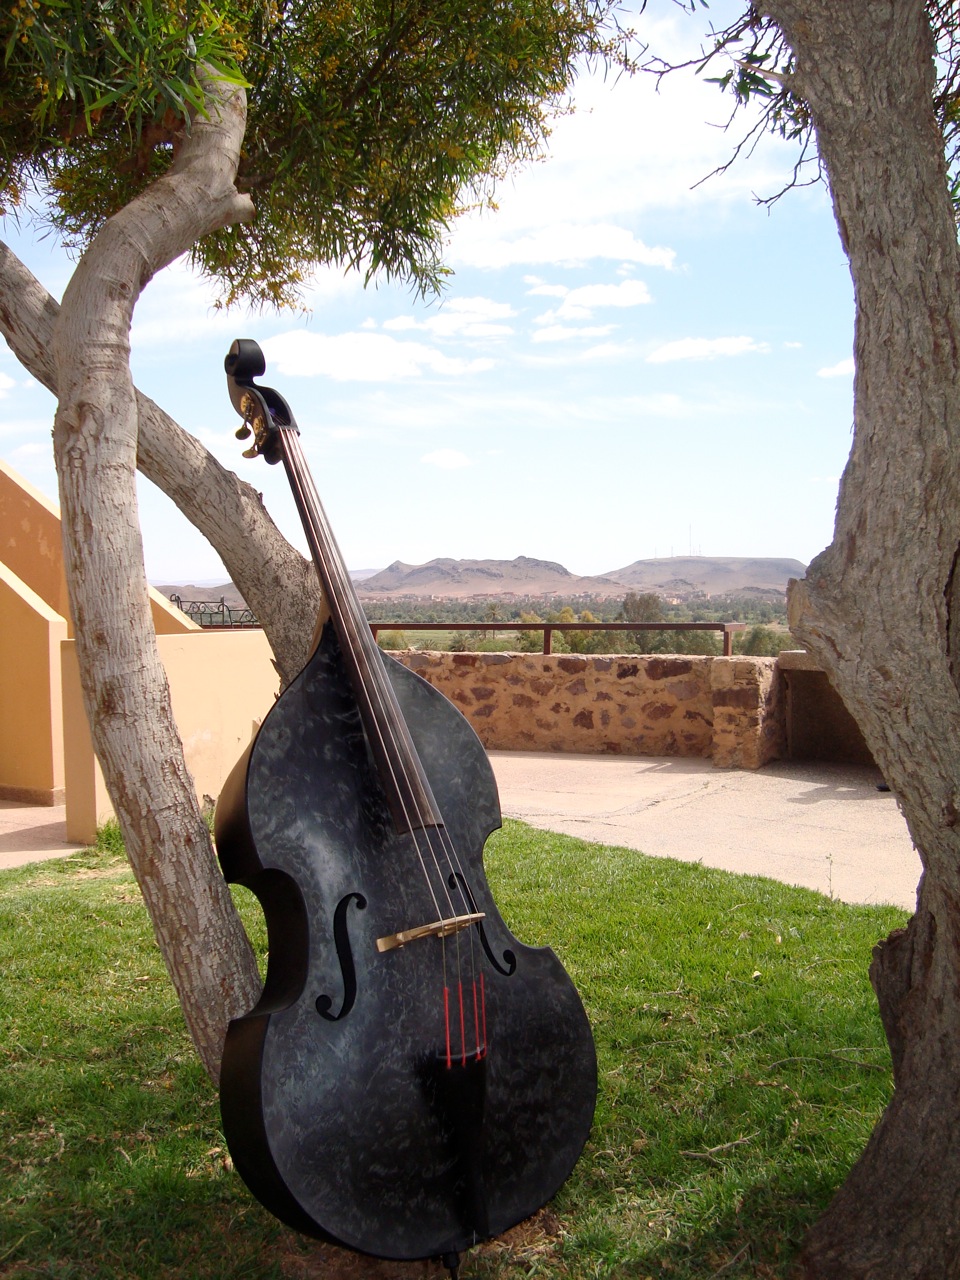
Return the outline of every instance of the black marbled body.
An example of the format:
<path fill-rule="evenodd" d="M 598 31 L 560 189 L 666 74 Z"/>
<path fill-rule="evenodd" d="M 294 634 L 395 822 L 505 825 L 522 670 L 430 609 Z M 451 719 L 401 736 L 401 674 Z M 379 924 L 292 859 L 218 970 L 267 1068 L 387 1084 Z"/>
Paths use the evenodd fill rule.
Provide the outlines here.
<path fill-rule="evenodd" d="M 551 949 L 523 947 L 509 932 L 491 896 L 482 867 L 482 845 L 501 821 L 496 786 L 486 754 L 468 722 L 440 693 L 389 658 L 388 671 L 445 826 L 398 836 L 372 765 L 332 628 L 328 626 L 313 659 L 270 711 L 252 747 L 225 785 L 217 811 L 217 845 L 225 877 L 250 887 L 264 906 L 271 952 L 263 997 L 252 1013 L 231 1023 L 223 1055 L 221 1103 L 225 1134 L 237 1168 L 260 1201 L 291 1226 L 378 1256 L 410 1260 L 461 1250 L 485 1235 L 497 1235 L 540 1208 L 567 1178 L 589 1134 L 597 1090 L 593 1038 L 576 989 Z M 488 1051 L 476 1070 L 445 1073 L 444 985 L 456 995 L 458 976 L 468 984 L 468 1025 L 471 976 L 483 972 Z M 437 919 L 437 900 L 449 890 L 457 911 L 482 910 L 484 923 L 444 940 L 431 937 L 380 953 L 376 939 Z M 456 849 L 454 870 L 445 861 L 451 846 Z"/>

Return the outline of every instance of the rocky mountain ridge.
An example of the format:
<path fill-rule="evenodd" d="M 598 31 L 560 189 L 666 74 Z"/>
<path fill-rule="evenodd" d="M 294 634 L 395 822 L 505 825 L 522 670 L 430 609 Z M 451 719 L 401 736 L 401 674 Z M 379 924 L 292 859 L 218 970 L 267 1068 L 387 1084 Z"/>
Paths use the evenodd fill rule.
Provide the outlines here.
<path fill-rule="evenodd" d="M 804 576 L 804 563 L 792 558 L 714 557 L 692 556 L 640 560 L 602 575 L 576 576 L 559 563 L 522 556 L 511 561 L 434 559 L 422 565 L 409 565 L 399 561 L 356 584 L 359 595 L 370 598 L 508 596 L 588 595 L 614 597 L 629 591 L 653 592 L 669 598 L 687 598 L 696 594 L 721 595 L 784 592 L 789 579 Z"/>
<path fill-rule="evenodd" d="M 684 600 L 693 596 L 758 595 L 783 594 L 789 579 L 803 577 L 805 565 L 792 558 L 686 556 L 640 560 L 601 575 L 577 576 L 557 562 L 522 556 L 509 561 L 437 558 L 419 566 L 397 561 L 380 571 L 356 576 L 355 585 L 361 599 L 516 597 L 586 596 L 614 598 L 623 596 L 627 591 L 652 592 L 671 600 Z M 242 600 L 235 586 L 230 582 L 211 586 L 177 584 L 157 586 L 166 595 L 178 594 L 185 600 L 224 600 L 230 607 L 242 607 Z"/>

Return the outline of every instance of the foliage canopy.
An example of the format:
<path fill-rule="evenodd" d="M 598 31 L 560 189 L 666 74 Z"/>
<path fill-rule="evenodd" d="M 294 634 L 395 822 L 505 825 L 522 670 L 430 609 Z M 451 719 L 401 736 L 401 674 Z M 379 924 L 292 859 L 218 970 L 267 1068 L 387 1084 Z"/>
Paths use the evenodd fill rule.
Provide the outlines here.
<path fill-rule="evenodd" d="M 252 195 L 257 210 L 254 222 L 217 232 L 194 248 L 196 264 L 221 283 L 227 302 L 244 295 L 261 304 L 293 301 L 304 275 L 318 262 L 338 262 L 411 280 L 420 291 L 436 290 L 443 274 L 439 253 L 444 228 L 469 199 L 489 198 L 492 183 L 511 163 L 540 154 L 553 112 L 562 109 L 580 58 L 598 57 L 629 67 L 629 35 L 616 22 L 616 0 L 148 0 L 134 7 L 117 0 L 16 0 L 0 17 L 4 54 L 0 86 L 0 212 L 15 208 L 37 187 L 52 193 L 51 219 L 70 245 L 82 248 L 107 218 L 169 167 L 193 115 L 203 109 L 203 73 L 246 85 L 249 119 L 236 187 Z"/>

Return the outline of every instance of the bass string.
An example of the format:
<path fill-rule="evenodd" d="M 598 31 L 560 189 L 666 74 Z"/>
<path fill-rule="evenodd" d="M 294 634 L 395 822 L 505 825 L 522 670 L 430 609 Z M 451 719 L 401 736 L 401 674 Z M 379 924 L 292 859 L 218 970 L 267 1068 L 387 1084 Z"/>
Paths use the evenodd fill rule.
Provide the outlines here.
<path fill-rule="evenodd" d="M 418 792 L 409 775 L 406 757 L 414 745 L 408 742 L 406 751 L 402 750 L 393 723 L 399 715 L 391 685 L 387 693 L 386 674 L 378 647 L 367 667 L 375 679 L 372 693 L 368 681 L 358 681 L 371 713 L 364 721 L 373 727 L 380 740 L 386 761 L 438 920 L 443 914 L 427 863 L 431 860 L 451 917 L 469 913 L 473 908 L 464 887 L 467 881 L 458 852 L 443 824 L 435 825 L 426 814 L 419 812 Z M 280 430 L 286 469 L 313 542 L 328 579 L 328 603 L 337 618 L 339 632 L 352 645 L 363 645 L 361 637 L 373 637 L 365 618 L 357 618 L 355 608 L 358 604 L 352 585 L 345 580 L 344 565 L 304 458 L 295 428 Z M 476 945 L 473 928 L 469 926 L 469 987 L 473 997 L 473 1020 L 478 1053 L 485 1048 L 485 997 L 482 971 L 478 991 Z M 466 1012 L 463 1005 L 463 970 L 460 931 L 454 933 L 456 944 L 457 999 L 462 1049 L 466 1055 Z M 404 789 L 397 785 L 396 762 L 418 809 L 414 824 L 404 798 Z M 445 990 L 448 984 L 445 936 L 440 936 Z M 449 1008 L 445 994 L 444 1009 L 449 1064 Z M 459 912 L 450 893 L 452 888 L 461 900 Z M 440 842 L 440 854 L 435 848 L 431 832 L 436 832 Z M 424 857 L 420 832 L 426 841 L 430 857 Z M 445 875 L 440 862 L 445 861 L 450 875 Z"/>

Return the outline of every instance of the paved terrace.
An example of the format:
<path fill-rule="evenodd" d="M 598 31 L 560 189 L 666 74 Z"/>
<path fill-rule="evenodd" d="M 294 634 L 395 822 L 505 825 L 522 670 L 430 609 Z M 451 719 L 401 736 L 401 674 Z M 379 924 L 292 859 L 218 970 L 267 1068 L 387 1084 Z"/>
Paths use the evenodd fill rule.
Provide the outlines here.
<path fill-rule="evenodd" d="M 921 866 L 893 795 L 876 789 L 881 777 L 870 767 L 776 762 L 758 771 L 715 769 L 709 760 L 494 751 L 489 754 L 497 777 L 503 813 L 548 830 L 731 871 L 768 876 L 786 883 L 811 888 L 851 903 L 891 903 L 913 911 Z M 78 846 L 66 842 L 64 807 L 33 807 L 0 801 L 0 869 L 71 854 Z"/>
<path fill-rule="evenodd" d="M 875 769 L 857 766 L 780 762 L 755 770 L 715 769 L 709 760 L 510 752 L 491 752 L 504 813 L 545 829 L 726 870 L 767 876 L 789 884 L 811 888 L 851 903 L 890 903 L 913 911 L 921 865 L 893 795 L 877 789 L 882 780 Z"/>

